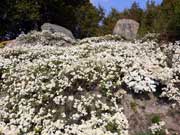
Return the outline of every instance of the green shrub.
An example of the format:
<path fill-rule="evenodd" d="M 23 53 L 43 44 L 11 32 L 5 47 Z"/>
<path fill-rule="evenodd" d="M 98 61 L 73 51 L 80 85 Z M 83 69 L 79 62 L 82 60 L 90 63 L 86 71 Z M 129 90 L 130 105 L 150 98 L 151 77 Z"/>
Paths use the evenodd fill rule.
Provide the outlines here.
<path fill-rule="evenodd" d="M 1 42 L 0 44 L 0 48 L 4 48 L 5 46 L 4 42 Z"/>
<path fill-rule="evenodd" d="M 109 122 L 106 127 L 106 130 L 111 132 L 113 133 L 117 132 L 116 133 L 120 132 L 118 130 L 118 125 L 114 120 L 113 122 Z"/>
<path fill-rule="evenodd" d="M 160 116 L 156 115 L 154 115 L 151 120 L 152 123 L 159 123 L 161 121 Z"/>
<path fill-rule="evenodd" d="M 131 109 L 135 112 L 137 112 L 137 103 L 135 101 L 131 101 L 133 102 L 130 102 Z"/>

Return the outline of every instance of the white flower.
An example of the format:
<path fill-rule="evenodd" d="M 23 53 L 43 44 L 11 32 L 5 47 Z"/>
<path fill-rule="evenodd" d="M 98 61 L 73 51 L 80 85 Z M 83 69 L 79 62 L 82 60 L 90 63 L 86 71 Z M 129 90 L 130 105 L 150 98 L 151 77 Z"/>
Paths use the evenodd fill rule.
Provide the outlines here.
<path fill-rule="evenodd" d="M 74 97 L 73 96 L 69 96 L 68 99 L 69 101 L 73 101 L 74 99 Z"/>

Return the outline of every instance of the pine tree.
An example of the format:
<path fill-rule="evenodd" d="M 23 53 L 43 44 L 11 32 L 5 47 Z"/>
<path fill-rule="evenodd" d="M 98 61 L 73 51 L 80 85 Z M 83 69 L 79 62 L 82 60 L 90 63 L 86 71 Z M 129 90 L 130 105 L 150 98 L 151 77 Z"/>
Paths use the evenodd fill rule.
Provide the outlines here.
<path fill-rule="evenodd" d="M 143 14 L 143 10 L 140 8 L 138 3 L 137 2 L 133 2 L 133 3 L 130 9 L 129 10 L 128 18 L 132 19 L 140 23 L 141 21 L 142 16 Z"/>
<path fill-rule="evenodd" d="M 112 34 L 114 27 L 116 23 L 121 17 L 120 13 L 116 10 L 117 9 L 112 8 L 111 11 L 107 17 L 105 17 L 102 23 L 103 24 L 102 28 L 103 30 L 103 34 Z"/>
<path fill-rule="evenodd" d="M 11 22 L 11 18 L 10 14 L 12 10 L 13 4 L 14 6 L 15 1 L 11 0 L 1 0 L 0 5 L 0 40 L 4 40 L 3 39 L 7 33 L 6 31 L 9 29 Z"/>
<path fill-rule="evenodd" d="M 157 17 L 158 19 L 158 11 L 159 13 L 158 8 L 156 5 L 154 0 L 148 1 L 150 0 L 148 0 L 146 4 L 146 9 L 141 20 L 140 35 L 142 36 L 146 34 L 147 33 L 152 33 L 156 32 L 155 26 L 157 22 L 156 21 Z"/>
<path fill-rule="evenodd" d="M 81 38 L 85 37 L 96 36 L 100 35 L 100 23 L 102 20 L 104 16 L 104 11 L 101 7 L 97 8 L 93 6 L 90 2 L 86 2 L 86 3 L 82 5 L 76 13 L 77 24 L 76 28 L 78 32 L 76 33 L 80 36 L 77 36 Z"/>
<path fill-rule="evenodd" d="M 179 39 L 180 33 L 180 1 L 178 0 L 163 0 L 163 1 L 161 5 L 161 13 L 160 15 L 163 21 L 162 23 L 161 21 L 161 27 L 162 31 L 160 32 L 164 35 L 165 34 L 167 36 L 168 40 L 174 40 Z"/>
<path fill-rule="evenodd" d="M 37 0 L 1 0 L 0 13 L 0 33 L 1 37 L 0 38 L 4 38 L 7 34 L 10 38 L 14 38 L 23 31 L 24 32 L 26 33 L 30 31 L 35 29 L 38 30 L 43 23 L 48 22 L 59 25 L 63 26 L 69 29 L 78 37 L 94 36 L 100 34 L 99 29 L 99 24 L 102 19 L 104 15 L 104 12 L 102 8 L 97 8 L 92 5 L 89 0 Z"/>

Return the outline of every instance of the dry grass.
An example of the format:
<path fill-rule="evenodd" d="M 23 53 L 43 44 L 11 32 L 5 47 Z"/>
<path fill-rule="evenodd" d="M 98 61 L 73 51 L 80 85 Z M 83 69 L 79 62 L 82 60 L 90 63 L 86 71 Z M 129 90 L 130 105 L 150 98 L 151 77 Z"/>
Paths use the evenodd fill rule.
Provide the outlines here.
<path fill-rule="evenodd" d="M 6 40 L 8 41 L 4 41 L 0 42 L 0 48 L 4 48 L 7 44 L 11 42 L 13 40 Z"/>

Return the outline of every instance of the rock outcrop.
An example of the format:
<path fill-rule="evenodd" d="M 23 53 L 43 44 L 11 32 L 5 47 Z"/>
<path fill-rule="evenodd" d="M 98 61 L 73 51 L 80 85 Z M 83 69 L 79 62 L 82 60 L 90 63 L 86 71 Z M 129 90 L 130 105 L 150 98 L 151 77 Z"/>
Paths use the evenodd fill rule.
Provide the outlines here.
<path fill-rule="evenodd" d="M 113 31 L 113 34 L 117 35 L 121 35 L 123 37 L 127 39 L 132 39 L 136 38 L 139 27 L 139 23 L 133 20 L 129 19 L 120 19 L 116 24 Z"/>
<path fill-rule="evenodd" d="M 20 46 L 24 45 L 33 46 L 40 44 L 39 45 L 45 46 L 49 45 L 47 46 L 56 46 L 60 47 L 65 46 L 70 46 L 75 44 L 76 42 L 76 40 L 68 36 L 63 33 L 57 32 L 51 33 L 53 32 L 46 30 L 41 31 L 43 32 L 33 31 L 32 31 L 26 34 L 22 34 L 17 37 L 14 43 L 16 45 L 22 45 Z"/>
<path fill-rule="evenodd" d="M 44 23 L 41 27 L 42 32 L 43 30 L 47 30 L 53 32 L 51 33 L 57 32 L 65 34 L 67 36 L 72 38 L 73 40 L 74 38 L 74 37 L 71 31 L 61 26 L 49 23 Z"/>

